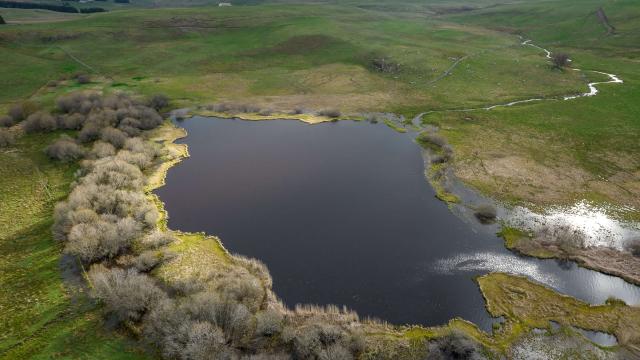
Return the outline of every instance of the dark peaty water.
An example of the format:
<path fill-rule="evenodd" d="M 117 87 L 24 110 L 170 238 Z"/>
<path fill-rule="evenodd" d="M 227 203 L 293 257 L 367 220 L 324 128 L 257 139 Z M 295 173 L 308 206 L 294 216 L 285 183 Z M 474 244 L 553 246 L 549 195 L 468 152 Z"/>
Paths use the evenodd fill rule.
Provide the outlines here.
<path fill-rule="evenodd" d="M 505 250 L 502 241 L 490 232 L 476 231 L 451 212 L 444 203 L 436 199 L 424 176 L 424 165 L 419 148 L 408 135 L 396 133 L 385 126 L 347 121 L 310 126 L 294 120 L 255 122 L 195 117 L 181 124 L 190 134 L 183 141 L 188 144 L 191 157 L 169 171 L 166 186 L 156 191 L 168 209 L 170 228 L 193 232 L 200 231 L 219 236 L 230 251 L 259 259 L 266 263 L 274 279 L 274 291 L 288 304 L 305 303 L 346 305 L 364 316 L 376 317 L 395 323 L 441 324 L 456 316 L 472 321 L 487 329 L 492 321 L 485 309 L 483 299 L 473 277 L 492 271 L 507 271 L 522 274 L 586 301 L 602 302 L 611 294 L 634 304 L 640 301 L 640 290 L 622 280 L 567 264 L 519 257 Z"/>

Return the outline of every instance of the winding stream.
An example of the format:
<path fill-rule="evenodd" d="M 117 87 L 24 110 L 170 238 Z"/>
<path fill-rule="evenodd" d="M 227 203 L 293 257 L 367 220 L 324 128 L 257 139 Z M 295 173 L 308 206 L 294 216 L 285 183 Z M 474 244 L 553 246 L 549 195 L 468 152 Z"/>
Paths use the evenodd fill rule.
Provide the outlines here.
<path fill-rule="evenodd" d="M 473 278 L 478 275 L 499 271 L 522 275 L 567 294 L 591 303 L 602 303 L 611 295 L 632 304 L 640 304 L 640 289 L 618 278 L 582 268 L 572 263 L 521 257 L 506 250 L 501 239 L 496 236 L 497 225 L 482 226 L 471 219 L 454 215 L 447 205 L 436 198 L 424 175 L 424 159 L 411 134 L 400 134 L 381 124 L 347 121 L 309 126 L 298 121 L 278 120 L 260 122 L 196 117 L 178 124 L 186 129 L 189 135 L 180 141 L 188 144 L 191 156 L 167 173 L 166 186 L 156 190 L 168 210 L 170 228 L 191 232 L 202 231 L 219 236 L 230 251 L 257 258 L 265 262 L 274 278 L 274 289 L 286 304 L 306 303 L 346 305 L 364 316 L 378 317 L 396 324 L 417 323 L 428 325 L 442 324 L 454 317 L 462 317 L 489 331 L 494 321 L 485 310 L 483 298 Z"/>
<path fill-rule="evenodd" d="M 438 112 L 468 112 L 472 111 L 485 110 L 489 111 L 501 107 L 509 107 L 520 104 L 543 101 L 557 101 L 557 98 L 542 98 L 538 97 L 514 101 L 508 103 L 496 104 L 472 108 L 435 110 L 427 111 L 417 115 L 414 119 L 413 124 L 419 126 L 420 119 L 425 115 Z M 588 97 L 597 95 L 599 91 L 596 87 L 598 85 L 615 83 L 620 84 L 625 83 L 621 78 L 614 74 L 593 70 L 584 70 L 576 68 L 571 69 L 575 71 L 585 72 L 586 71 L 608 76 L 610 80 L 608 81 L 592 82 L 587 84 L 589 91 L 587 92 L 575 95 L 567 95 L 561 98 L 564 100 L 571 100 L 583 97 Z M 532 40 L 523 40 L 520 45 L 529 46 L 538 49 L 544 52 L 547 59 L 552 59 L 552 52 L 549 50 L 532 43 Z M 452 69 L 469 56 L 465 56 L 465 57 L 458 59 L 450 68 L 446 70 L 444 74 L 437 78 L 438 81 L 451 73 Z"/>

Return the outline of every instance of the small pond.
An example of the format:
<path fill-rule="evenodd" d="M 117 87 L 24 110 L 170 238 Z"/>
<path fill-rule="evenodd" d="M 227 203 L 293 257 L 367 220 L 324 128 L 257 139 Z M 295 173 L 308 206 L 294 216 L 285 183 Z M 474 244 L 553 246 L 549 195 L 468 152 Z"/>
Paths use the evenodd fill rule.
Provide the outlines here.
<path fill-rule="evenodd" d="M 410 135 L 397 133 L 382 124 L 348 121 L 311 125 L 295 121 L 279 120 L 259 122 L 196 117 L 177 124 L 186 129 L 189 135 L 180 141 L 188 144 L 191 156 L 169 171 L 165 186 L 156 191 L 168 209 L 170 229 L 219 235 L 228 250 L 265 261 L 273 277 L 275 292 L 290 306 L 300 303 L 347 305 L 361 315 L 380 318 L 396 324 L 417 323 L 428 325 L 442 324 L 456 316 L 475 322 L 484 329 L 490 329 L 493 321 L 484 308 L 484 301 L 473 277 L 495 271 L 517 273 L 591 303 L 602 303 L 611 295 L 633 304 L 640 304 L 640 289 L 617 278 L 578 267 L 574 264 L 520 257 L 506 250 L 494 230 L 470 225 L 452 213 L 445 203 L 438 200 L 424 176 L 424 164 L 420 149 Z"/>

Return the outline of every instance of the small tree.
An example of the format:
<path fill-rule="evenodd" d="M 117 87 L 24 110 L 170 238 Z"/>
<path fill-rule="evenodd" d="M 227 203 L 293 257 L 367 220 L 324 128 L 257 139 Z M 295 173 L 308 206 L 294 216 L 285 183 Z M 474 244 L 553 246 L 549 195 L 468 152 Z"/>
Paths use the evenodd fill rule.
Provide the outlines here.
<path fill-rule="evenodd" d="M 570 60 L 568 55 L 564 53 L 555 53 L 551 56 L 551 60 L 554 66 L 555 67 L 559 69 L 568 66 Z"/>
<path fill-rule="evenodd" d="M 2 16 L 0 16 L 0 25 L 6 24 L 6 23 Z"/>

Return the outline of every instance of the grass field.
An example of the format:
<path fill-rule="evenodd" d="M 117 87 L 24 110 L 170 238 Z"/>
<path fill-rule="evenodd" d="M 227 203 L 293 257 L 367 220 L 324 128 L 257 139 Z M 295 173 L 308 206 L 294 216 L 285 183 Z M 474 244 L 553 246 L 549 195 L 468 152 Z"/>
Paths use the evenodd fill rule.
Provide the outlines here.
<path fill-rule="evenodd" d="M 145 94 L 166 92 L 178 107 L 233 100 L 286 111 L 299 107 L 315 110 L 338 107 L 346 114 L 376 111 L 393 111 L 410 117 L 424 111 L 473 108 L 535 97 L 554 98 L 586 91 L 586 82 L 601 79 L 602 74 L 552 69 L 540 50 L 520 44 L 519 34 L 555 51 L 569 52 L 577 68 L 614 72 L 625 80 L 625 85 L 601 85 L 599 96 L 568 101 L 550 101 L 488 111 L 435 113 L 425 117 L 424 122 L 438 124 L 455 147 L 457 174 L 468 183 L 490 195 L 511 203 L 533 203 L 538 206 L 584 199 L 637 207 L 640 193 L 637 162 L 640 106 L 633 98 L 638 91 L 638 26 L 634 20 L 640 11 L 631 1 L 619 1 L 603 7 L 617 32 L 609 36 L 595 15 L 600 2 L 566 0 L 527 2 L 490 6 L 488 2 L 438 1 L 428 4 L 417 3 L 357 2 L 310 5 L 268 4 L 256 6 L 138 9 L 149 4 L 134 2 L 127 10 L 88 15 L 71 21 L 5 26 L 0 32 L 0 54 L 5 60 L 5 72 L 0 80 L 0 103 L 8 104 L 33 95 L 45 102 L 53 98 L 45 83 L 86 71 L 103 80 L 95 86 L 112 91 L 129 91 Z M 26 17 L 12 8 L 6 19 Z M 387 68 L 377 66 L 383 60 Z"/>
<path fill-rule="evenodd" d="M 640 101 L 640 7 L 632 0 L 604 2 L 592 0 L 522 1 L 511 2 L 442 0 L 431 2 L 350 1 L 319 4 L 291 4 L 287 1 L 223 8 L 193 2 L 135 1 L 130 5 L 105 4 L 111 12 L 79 16 L 35 10 L 0 9 L 0 13 L 10 25 L 0 26 L 0 111 L 27 98 L 50 107 L 57 95 L 81 89 L 148 95 L 161 92 L 171 97 L 173 107 L 192 106 L 224 101 L 251 103 L 284 111 L 300 107 L 315 110 L 338 107 L 346 116 L 364 112 L 396 112 L 410 118 L 423 111 L 437 111 L 422 118 L 425 124 L 437 124 L 455 150 L 455 173 L 468 184 L 504 202 L 535 207 L 585 200 L 628 207 L 626 217 L 640 219 Z M 0 359 L 69 358 L 138 359 L 146 356 L 136 343 L 104 329 L 94 303 L 64 287 L 59 270 L 60 249 L 50 236 L 52 204 L 66 196 L 75 167 L 51 164 L 41 151 L 55 135 L 31 135 L 21 138 L 16 148 L 0 151 L 0 308 L 5 316 L 0 325 Z M 518 278 L 492 275 L 479 280 L 492 312 L 509 318 L 511 328 L 492 340 L 469 324 L 458 320 L 451 323 L 493 347 L 504 348 L 525 330 L 552 319 L 572 325 L 617 332 L 611 316 L 638 317 L 613 304 L 594 310 Z M 554 98 L 586 91 L 588 81 L 602 80 L 602 74 L 553 69 L 539 50 L 521 44 L 519 34 L 550 50 L 567 52 L 577 68 L 615 73 L 626 83 L 601 85 L 599 96 L 566 101 L 554 100 L 486 111 L 453 112 L 445 110 L 472 108 L 535 97 Z M 199 235 L 185 236 L 184 243 L 212 257 L 220 256 L 220 248 L 203 242 Z M 557 301 L 563 314 L 552 313 L 542 308 L 524 308 L 520 293 L 528 293 L 527 302 L 542 304 Z M 602 5 L 616 32 L 608 35 L 594 13 Z M 73 75 L 82 72 L 92 74 L 91 84 L 76 84 Z M 589 324 L 583 314 L 599 310 L 601 322 Z M 433 337 L 432 330 L 419 329 L 402 336 Z"/>

